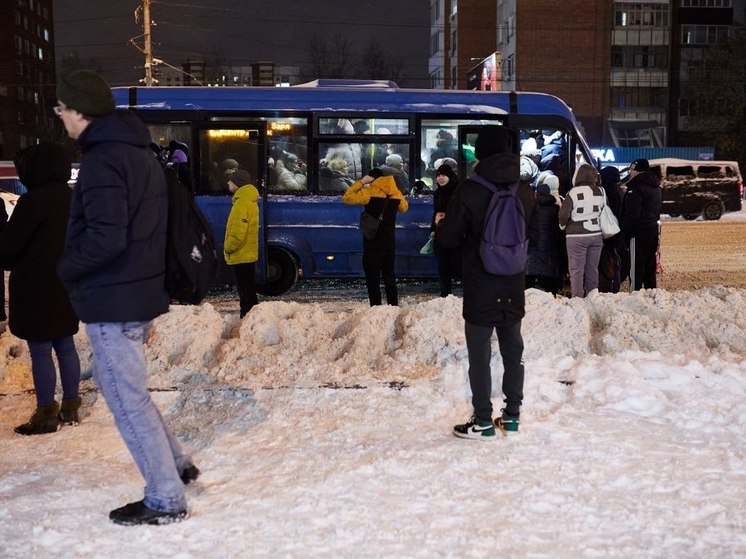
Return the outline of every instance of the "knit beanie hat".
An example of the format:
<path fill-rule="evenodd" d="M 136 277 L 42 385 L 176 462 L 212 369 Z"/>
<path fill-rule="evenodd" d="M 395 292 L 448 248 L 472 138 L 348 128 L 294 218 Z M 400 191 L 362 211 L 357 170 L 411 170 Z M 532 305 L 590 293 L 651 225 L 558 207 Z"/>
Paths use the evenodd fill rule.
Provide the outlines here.
<path fill-rule="evenodd" d="M 246 170 L 240 169 L 233 172 L 230 176 L 229 180 L 235 184 L 239 188 L 245 185 L 250 184 L 251 180 L 250 173 Z"/>
<path fill-rule="evenodd" d="M 634 170 L 639 172 L 650 171 L 650 165 L 647 159 L 640 158 L 633 161 L 629 168 L 630 170 Z"/>
<path fill-rule="evenodd" d="M 603 186 L 611 186 L 620 182 L 620 172 L 618 168 L 613 166 L 607 166 L 602 168 L 600 172 L 601 180 Z"/>
<path fill-rule="evenodd" d="M 80 70 L 60 79 L 56 91 L 57 98 L 68 108 L 75 110 L 86 116 L 96 117 L 112 113 L 115 109 L 114 99 L 109 85 L 101 76 L 91 70 Z"/>
<path fill-rule="evenodd" d="M 480 160 L 499 153 L 512 153 L 514 144 L 514 134 L 513 130 L 503 126 L 491 125 L 482 127 L 479 132 L 475 144 L 475 157 Z"/>

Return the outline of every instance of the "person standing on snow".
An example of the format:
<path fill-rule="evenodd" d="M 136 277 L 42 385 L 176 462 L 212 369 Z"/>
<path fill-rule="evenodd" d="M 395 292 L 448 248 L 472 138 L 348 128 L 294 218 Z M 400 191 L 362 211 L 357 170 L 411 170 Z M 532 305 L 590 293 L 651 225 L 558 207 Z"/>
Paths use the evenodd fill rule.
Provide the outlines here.
<path fill-rule="evenodd" d="M 81 399 L 79 395 L 80 363 L 73 336 L 79 330 L 79 321 L 72 308 L 66 291 L 56 272 L 57 263 L 63 252 L 72 191 L 67 183 L 70 178 L 72 161 L 69 152 L 59 143 L 41 143 L 22 150 L 13 158 L 19 178 L 28 191 L 20 197 L 9 222 L 0 236 L 0 263 L 3 269 L 11 270 L 9 284 L 9 327 L 12 334 L 27 341 L 31 358 L 31 366 L 37 406 L 29 421 L 16 427 L 15 432 L 25 436 L 56 432 L 62 423 L 70 425 L 78 424 Z M 62 389 L 61 407 L 55 399 L 57 375 L 52 357 L 52 349 L 56 355 Z"/>
<path fill-rule="evenodd" d="M 255 264 L 258 260 L 259 246 L 258 240 L 259 228 L 259 212 L 258 205 L 259 193 L 255 186 L 250 184 L 251 178 L 249 172 L 245 170 L 237 170 L 230 177 L 228 184 L 229 191 L 233 194 L 232 199 L 232 207 L 227 222 L 223 249 L 226 263 L 233 268 L 240 300 L 240 318 L 244 317 L 258 302 L 255 280 Z"/>
<path fill-rule="evenodd" d="M 199 473 L 166 424 L 148 392 L 143 346 L 154 318 L 168 311 L 170 299 L 165 289 L 167 194 L 164 172 L 150 150 L 151 136 L 145 125 L 130 111 L 116 111 L 110 87 L 102 77 L 90 70 L 79 70 L 61 79 L 57 86 L 58 105 L 54 111 L 62 120 L 68 135 L 77 142 L 83 154 L 78 181 L 74 189 L 64 253 L 56 269 L 68 292 L 73 308 L 85 324 L 92 352 L 94 379 L 112 414 L 116 425 L 146 483 L 144 499 L 110 511 L 111 522 L 124 525 L 156 525 L 182 521 L 188 514 L 183 485 L 196 479 Z"/>
<path fill-rule="evenodd" d="M 626 242 L 627 249 L 624 253 L 622 269 L 622 281 L 629 275 L 630 291 L 657 288 L 656 259 L 659 240 L 659 224 L 662 200 L 662 194 L 658 179 L 650 170 L 650 165 L 647 159 L 637 159 L 629 167 L 630 180 L 628 180 L 622 204 L 620 224 L 621 233 Z"/>
<path fill-rule="evenodd" d="M 453 426 L 453 434 L 458 437 L 482 440 L 495 440 L 497 426 L 505 435 L 518 433 L 521 406 L 523 399 L 524 372 L 523 355 L 524 345 L 520 326 L 525 312 L 525 272 L 507 276 L 491 275 L 484 269 L 479 252 L 487 209 L 493 194 L 488 188 L 470 178 L 459 185 L 451 199 L 445 217 L 438 221 L 437 237 L 444 247 L 463 246 L 463 314 L 469 363 L 468 373 L 472 392 L 473 415 L 468 422 Z M 499 189 L 520 181 L 519 158 L 510 147 L 517 135 L 502 126 L 484 126 L 479 131 L 475 145 L 475 155 L 478 161 L 475 171 L 481 178 L 492 183 Z M 491 394 L 492 385 L 490 363 L 492 354 L 491 341 L 493 330 L 497 333 L 498 342 L 504 368 L 502 387 L 505 405 L 501 415 L 493 424 Z M 527 230 L 530 222 L 534 203 L 533 193 L 527 183 L 521 182 L 517 195 L 522 206 Z"/>
<path fill-rule="evenodd" d="M 395 274 L 395 255 L 396 251 L 395 228 L 396 213 L 408 211 L 408 203 L 396 185 L 394 177 L 384 176 L 380 168 L 372 168 L 368 174 L 352 184 L 342 197 L 343 203 L 351 205 L 365 205 L 365 211 L 381 221 L 376 235 L 373 239 L 363 238 L 363 265 L 370 306 L 382 305 L 379 278 L 383 277 L 387 304 L 398 306 L 398 293 Z"/>

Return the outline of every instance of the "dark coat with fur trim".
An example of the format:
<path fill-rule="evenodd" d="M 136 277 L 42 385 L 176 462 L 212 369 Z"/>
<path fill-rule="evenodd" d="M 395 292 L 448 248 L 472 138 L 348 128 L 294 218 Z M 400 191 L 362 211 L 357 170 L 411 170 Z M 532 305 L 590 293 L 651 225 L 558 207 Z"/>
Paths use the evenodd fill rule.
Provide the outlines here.
<path fill-rule="evenodd" d="M 480 326 L 502 326 L 520 320 L 525 314 L 525 272 L 509 276 L 494 276 L 485 271 L 479 255 L 479 246 L 484 224 L 485 215 L 492 192 L 482 185 L 471 180 L 461 182 L 451 199 L 444 219 L 439 222 L 437 236 L 442 245 L 448 247 L 463 246 L 463 317 L 469 323 Z M 510 154 L 496 154 L 480 161 L 475 170 L 478 175 L 499 187 L 518 182 L 520 177 L 518 156 Z M 528 185 L 522 182 L 517 193 L 524 208 L 527 231 L 531 218 L 534 202 L 533 193 Z"/>
<path fill-rule="evenodd" d="M 0 261 L 4 269 L 11 270 L 9 282 L 9 328 L 14 335 L 25 340 L 50 340 L 75 334 L 78 330 L 79 321 L 72 308 L 63 285 L 56 272 L 56 265 L 63 251 L 72 191 L 68 185 L 71 164 L 69 156 L 62 145 L 45 143 L 27 149 L 17 163 L 20 179 L 29 191 L 20 197 L 11 217 L 0 238 Z"/>

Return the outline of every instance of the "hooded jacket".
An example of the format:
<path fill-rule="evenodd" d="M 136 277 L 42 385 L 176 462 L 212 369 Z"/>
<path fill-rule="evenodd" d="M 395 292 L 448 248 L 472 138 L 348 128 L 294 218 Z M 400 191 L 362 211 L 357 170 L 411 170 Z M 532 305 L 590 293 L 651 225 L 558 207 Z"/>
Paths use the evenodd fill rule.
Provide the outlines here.
<path fill-rule="evenodd" d="M 232 198 L 232 207 L 227 222 L 223 251 L 226 263 L 230 265 L 255 262 L 258 260 L 259 211 L 258 206 L 259 193 L 255 186 L 247 184 L 237 189 Z"/>
<path fill-rule="evenodd" d="M 116 111 L 91 121 L 78 139 L 83 156 L 76 186 L 74 190 L 64 253 L 58 265 L 58 273 L 67 288 L 74 309 L 82 321 L 89 323 L 143 321 L 150 320 L 167 311 L 170 301 L 164 287 L 167 210 L 167 194 L 164 172 L 149 147 L 151 140 L 149 131 L 132 111 Z"/>
<path fill-rule="evenodd" d="M 383 176 L 377 178 L 366 187 L 359 181 L 355 181 L 345 193 L 342 198 L 343 203 L 350 205 L 365 205 L 365 211 L 371 215 L 377 217 L 381 216 L 381 222 L 377 236 L 373 239 L 363 238 L 363 245 L 365 250 L 395 250 L 395 222 L 397 212 L 405 213 L 408 209 L 408 202 L 398 188 L 393 176 Z"/>
<path fill-rule="evenodd" d="M 437 187 L 433 195 L 433 217 L 431 223 L 431 231 L 436 232 L 435 218 L 435 214 L 440 213 L 446 213 L 449 202 L 459 183 L 458 175 L 447 165 L 443 165 L 438 170 L 438 174 L 443 174 L 447 176 L 449 180 L 446 184 L 442 186 L 436 182 Z"/>
<path fill-rule="evenodd" d="M 604 204 L 604 192 L 598 184 L 598 174 L 595 168 L 588 164 L 581 164 L 577 170 L 573 181 L 574 185 L 566 195 L 559 212 L 559 225 L 561 229 L 565 230 L 567 237 L 593 235 L 602 235 L 599 223 L 599 217 Z"/>
<path fill-rule="evenodd" d="M 24 150 L 16 159 L 19 178 L 28 190 L 19 199 L 12 215 L 0 238 L 0 262 L 4 269 L 11 270 L 9 281 L 9 328 L 14 335 L 24 340 L 49 340 L 73 335 L 78 331 L 79 321 L 73 310 L 63 285 L 56 273 L 57 262 L 62 255 L 72 193 L 67 183 L 70 177 L 71 159 L 62 144 L 43 143 Z"/>
<path fill-rule="evenodd" d="M 480 326 L 500 326 L 516 322 L 525 315 L 525 272 L 509 276 L 494 276 L 485 271 L 479 255 L 479 246 L 483 231 L 485 215 L 492 192 L 478 182 L 468 179 L 458 186 L 451 199 L 444 219 L 439 222 L 437 235 L 440 243 L 446 247 L 463 246 L 463 317 L 469 323 Z M 520 175 L 518 155 L 500 153 L 482 159 L 475 168 L 476 173 L 500 188 L 519 181 Z M 518 196 L 523 205 L 527 231 L 531 219 L 534 202 L 532 189 L 525 183 L 520 181 Z"/>
<path fill-rule="evenodd" d="M 627 188 L 622 203 L 620 225 L 622 234 L 628 239 L 641 234 L 650 234 L 657 231 L 657 224 L 660 218 L 662 194 L 657 177 L 649 171 L 639 173 L 627 182 Z"/>

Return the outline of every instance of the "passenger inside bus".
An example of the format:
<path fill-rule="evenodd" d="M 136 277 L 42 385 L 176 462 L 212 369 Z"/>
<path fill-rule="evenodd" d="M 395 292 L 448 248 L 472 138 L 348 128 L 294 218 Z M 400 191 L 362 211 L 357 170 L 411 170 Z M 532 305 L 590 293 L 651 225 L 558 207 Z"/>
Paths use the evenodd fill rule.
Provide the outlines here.
<path fill-rule="evenodd" d="M 403 194 L 408 193 L 410 188 L 408 174 L 405 168 L 404 161 L 401 155 L 394 153 L 387 156 L 383 165 L 379 166 L 385 177 L 386 176 L 393 176 L 397 187 Z"/>
<path fill-rule="evenodd" d="M 295 154 L 285 152 L 282 157 L 275 162 L 275 170 L 277 174 L 277 189 L 282 191 L 303 192 L 307 191 L 306 185 L 307 181 L 306 172 L 306 164 L 298 158 Z"/>
<path fill-rule="evenodd" d="M 319 193 L 324 195 L 343 194 L 355 180 L 348 175 L 349 165 L 343 158 L 335 158 L 320 166 L 319 171 Z"/>

